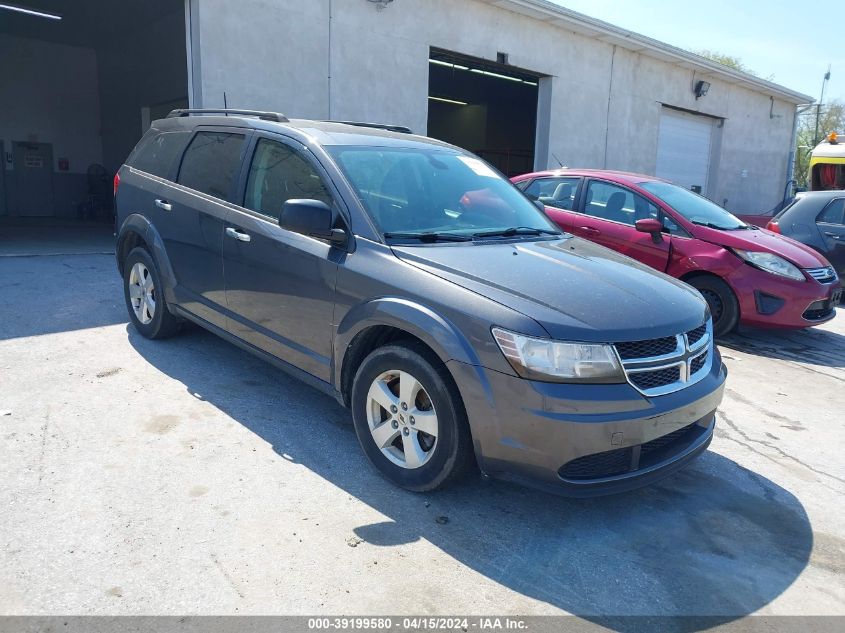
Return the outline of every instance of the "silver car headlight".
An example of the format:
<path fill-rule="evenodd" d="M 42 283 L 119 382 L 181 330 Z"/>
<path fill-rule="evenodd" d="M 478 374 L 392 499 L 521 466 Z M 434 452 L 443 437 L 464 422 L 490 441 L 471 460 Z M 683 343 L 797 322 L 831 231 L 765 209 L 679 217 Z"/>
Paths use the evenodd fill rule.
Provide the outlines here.
<path fill-rule="evenodd" d="M 626 382 L 616 353 L 611 345 L 559 341 L 529 337 L 498 328 L 493 328 L 492 333 L 500 349 L 518 375 L 525 378 L 548 382 L 584 382 L 609 383 Z"/>
<path fill-rule="evenodd" d="M 767 272 L 792 279 L 798 281 L 805 281 L 805 277 L 800 269 L 785 259 L 772 253 L 749 251 L 734 249 L 734 252 L 742 259 L 756 267 Z"/>

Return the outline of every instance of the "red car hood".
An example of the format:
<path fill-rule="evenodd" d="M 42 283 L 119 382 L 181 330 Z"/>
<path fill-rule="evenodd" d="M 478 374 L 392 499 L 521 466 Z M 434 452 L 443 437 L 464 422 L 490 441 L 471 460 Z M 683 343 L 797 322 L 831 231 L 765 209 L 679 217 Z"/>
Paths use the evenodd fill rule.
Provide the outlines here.
<path fill-rule="evenodd" d="M 782 257 L 788 260 L 800 268 L 816 268 L 830 265 L 825 258 L 811 248 L 790 238 L 776 234 L 764 229 L 724 231 L 697 226 L 695 232 L 697 238 L 728 248 L 755 251 L 769 252 Z"/>

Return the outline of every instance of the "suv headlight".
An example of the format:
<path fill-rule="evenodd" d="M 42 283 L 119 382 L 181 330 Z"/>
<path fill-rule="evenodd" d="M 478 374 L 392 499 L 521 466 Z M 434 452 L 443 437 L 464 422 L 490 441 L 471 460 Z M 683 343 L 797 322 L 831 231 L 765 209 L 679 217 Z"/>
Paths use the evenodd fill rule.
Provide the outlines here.
<path fill-rule="evenodd" d="M 620 383 L 625 380 L 616 352 L 610 345 L 559 341 L 529 337 L 493 327 L 492 333 L 500 349 L 518 375 L 525 378 L 549 382 L 575 382 Z"/>
<path fill-rule="evenodd" d="M 756 267 L 773 274 L 789 278 L 798 281 L 804 281 L 805 277 L 799 268 L 783 258 L 774 254 L 766 252 L 757 252 L 734 249 L 734 252 L 742 259 Z"/>

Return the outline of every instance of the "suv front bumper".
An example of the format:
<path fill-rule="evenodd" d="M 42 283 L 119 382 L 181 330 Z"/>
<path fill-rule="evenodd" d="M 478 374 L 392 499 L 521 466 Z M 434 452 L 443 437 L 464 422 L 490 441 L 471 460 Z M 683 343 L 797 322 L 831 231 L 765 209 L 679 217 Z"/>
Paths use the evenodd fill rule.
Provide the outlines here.
<path fill-rule="evenodd" d="M 700 381 L 675 393 L 648 398 L 628 384 L 568 384 L 535 382 L 454 361 L 447 363 L 461 391 L 471 426 L 477 459 L 482 472 L 492 477 L 509 479 L 568 496 L 590 496 L 617 493 L 652 483 L 677 470 L 705 451 L 713 436 L 716 410 L 722 399 L 727 371 L 716 351 L 710 372 Z"/>

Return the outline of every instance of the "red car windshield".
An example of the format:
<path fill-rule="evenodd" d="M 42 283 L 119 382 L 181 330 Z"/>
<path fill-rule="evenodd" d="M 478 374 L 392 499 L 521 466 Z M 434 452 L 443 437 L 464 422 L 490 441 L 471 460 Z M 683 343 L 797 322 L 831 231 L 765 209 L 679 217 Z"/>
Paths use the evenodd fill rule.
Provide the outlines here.
<path fill-rule="evenodd" d="M 658 198 L 688 220 L 694 224 L 720 230 L 732 230 L 747 229 L 751 227 L 723 208 L 704 197 L 678 186 L 669 183 L 658 181 L 640 182 L 640 187 Z"/>

